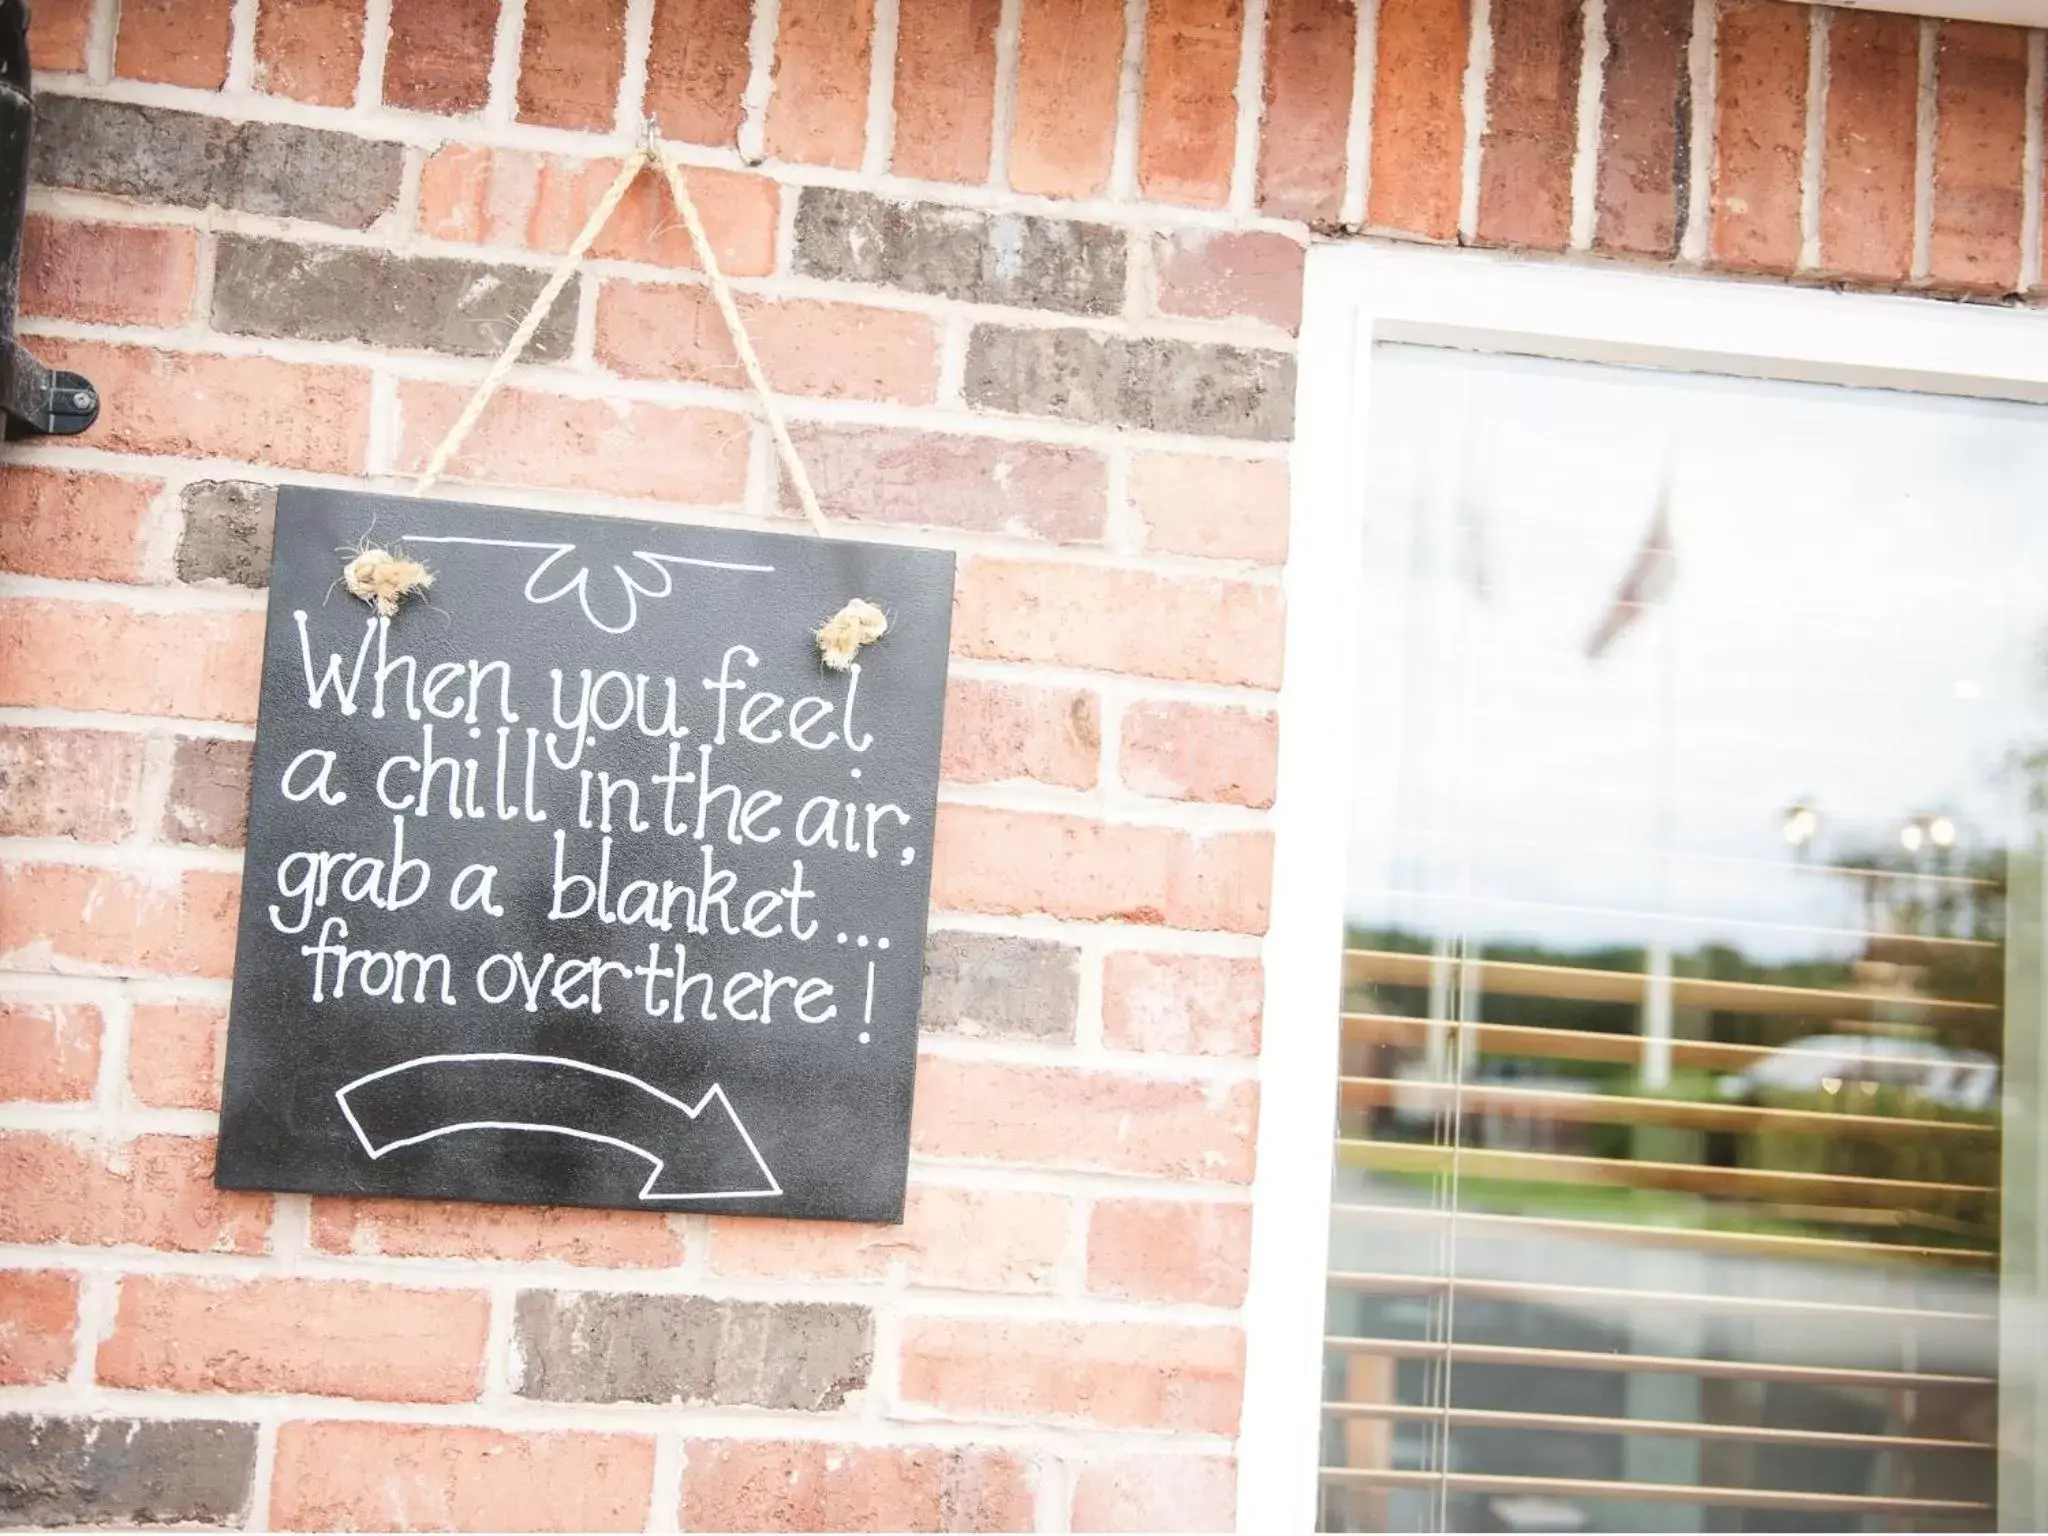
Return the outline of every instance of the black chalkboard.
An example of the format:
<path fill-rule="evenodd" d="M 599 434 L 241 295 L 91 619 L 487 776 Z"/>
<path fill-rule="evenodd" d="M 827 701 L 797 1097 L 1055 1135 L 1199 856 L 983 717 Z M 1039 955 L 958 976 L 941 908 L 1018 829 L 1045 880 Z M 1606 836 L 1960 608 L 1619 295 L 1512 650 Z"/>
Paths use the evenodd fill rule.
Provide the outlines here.
<path fill-rule="evenodd" d="M 288 487 L 280 492 L 217 1172 L 220 1186 L 885 1221 L 901 1219 L 955 560 L 949 552 Z M 434 583 L 383 620 L 338 581 L 350 552 L 368 543 L 423 561 Z M 856 596 L 881 606 L 890 626 L 845 672 L 827 670 L 812 637 L 819 624 Z"/>

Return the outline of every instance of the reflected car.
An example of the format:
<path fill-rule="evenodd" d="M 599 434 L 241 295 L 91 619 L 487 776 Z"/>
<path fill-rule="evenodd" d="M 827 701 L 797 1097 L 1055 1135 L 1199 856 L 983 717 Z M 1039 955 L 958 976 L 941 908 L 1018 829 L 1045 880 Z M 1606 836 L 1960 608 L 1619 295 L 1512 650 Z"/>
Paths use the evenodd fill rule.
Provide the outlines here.
<path fill-rule="evenodd" d="M 2000 1073 L 1995 1059 L 1982 1051 L 1946 1048 L 1928 1041 L 1840 1034 L 1807 1037 L 1776 1049 L 1741 1072 L 1722 1077 L 1716 1086 L 1721 1097 L 1733 1100 L 1750 1099 L 1763 1090 L 1802 1093 L 1835 1093 L 1850 1087 L 1869 1085 L 1903 1091 L 1949 1108 L 1984 1114 L 1996 1109 Z"/>

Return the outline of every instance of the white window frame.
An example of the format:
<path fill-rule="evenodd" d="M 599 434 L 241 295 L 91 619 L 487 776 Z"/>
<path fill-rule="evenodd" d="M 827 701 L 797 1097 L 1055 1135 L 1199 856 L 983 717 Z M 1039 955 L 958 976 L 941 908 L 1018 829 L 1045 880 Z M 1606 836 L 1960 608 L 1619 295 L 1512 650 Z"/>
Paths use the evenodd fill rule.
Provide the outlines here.
<path fill-rule="evenodd" d="M 1800 0 L 1800 3 L 1837 5 L 1849 8 L 1888 11 L 1935 18 L 1977 21 L 2003 25 L 2038 27 L 2048 23 L 2048 0 Z"/>
<path fill-rule="evenodd" d="M 2023 310 L 1419 248 L 1348 244 L 1317 246 L 1309 252 L 1300 349 L 1289 554 L 1284 576 L 1287 609 L 1271 923 L 1264 951 L 1266 982 L 1251 1274 L 1245 1309 L 1247 1368 L 1239 1443 L 1238 1520 L 1241 1531 L 1308 1530 L 1314 1526 L 1338 1039 L 1339 979 L 1347 839 L 1331 820 L 1348 814 L 1358 680 L 1354 614 L 1360 590 L 1374 342 L 1393 341 L 1771 379 L 1834 383 L 2048 403 L 2048 313 Z"/>

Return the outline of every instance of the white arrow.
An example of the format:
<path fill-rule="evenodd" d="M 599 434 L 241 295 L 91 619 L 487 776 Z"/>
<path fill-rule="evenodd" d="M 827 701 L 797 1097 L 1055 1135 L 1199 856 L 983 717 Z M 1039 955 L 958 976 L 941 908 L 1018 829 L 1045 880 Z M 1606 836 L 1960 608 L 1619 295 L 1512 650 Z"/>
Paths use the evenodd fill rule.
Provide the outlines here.
<path fill-rule="evenodd" d="M 388 1066 L 355 1079 L 335 1092 L 340 1109 L 367 1155 L 375 1161 L 404 1148 L 465 1131 L 502 1130 L 550 1133 L 615 1147 L 642 1158 L 652 1166 L 638 1197 L 641 1201 L 674 1201 L 778 1196 L 784 1193 L 721 1086 L 715 1083 L 692 1105 L 628 1073 L 571 1058 L 519 1053 L 460 1053 L 422 1056 Z M 506 1118 L 463 1119 L 411 1134 L 381 1139 L 365 1128 L 348 1096 L 368 1085 L 406 1073 L 438 1066 L 501 1066 L 511 1064 L 535 1065 L 571 1071 L 626 1085 L 678 1111 L 694 1123 L 714 1101 L 730 1120 L 764 1180 L 760 1187 L 711 1191 L 667 1192 L 656 1190 L 667 1160 L 635 1142 L 601 1132 L 553 1122 Z M 500 1091 L 508 1091 L 531 1084 L 513 1084 Z"/>

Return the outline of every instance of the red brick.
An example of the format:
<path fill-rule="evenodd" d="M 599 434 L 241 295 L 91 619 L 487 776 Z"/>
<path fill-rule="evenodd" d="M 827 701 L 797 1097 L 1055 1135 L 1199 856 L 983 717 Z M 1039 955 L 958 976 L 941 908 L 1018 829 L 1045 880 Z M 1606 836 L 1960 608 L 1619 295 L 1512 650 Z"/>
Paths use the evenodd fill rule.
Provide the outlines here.
<path fill-rule="evenodd" d="M 797 423 L 790 430 L 827 517 L 863 521 L 945 527 L 1072 544 L 1101 542 L 1107 515 L 1107 469 L 1101 457 L 1090 449 L 902 428 Z M 793 515 L 798 503 L 785 484 L 783 501 Z"/>
<path fill-rule="evenodd" d="M 724 146 L 735 145 L 744 110 L 743 96 L 749 76 L 751 7 L 730 4 L 727 0 L 656 0 L 645 97 L 646 110 L 658 119 L 662 134 L 669 139 Z"/>
<path fill-rule="evenodd" d="M 1911 273 L 1915 213 L 1919 32 L 1917 17 L 1845 11 L 1832 16 L 1828 36 L 1829 81 L 1826 104 L 1826 150 L 1821 203 L 1821 265 L 1828 271 L 1872 281 L 1901 281 Z"/>
<path fill-rule="evenodd" d="M 231 976 L 239 887 L 238 876 L 214 871 L 192 871 L 176 877 L 146 878 L 108 869 L 56 864 L 7 864 L 0 871 L 8 893 L 0 905 L 0 957 L 19 970 L 224 978 Z"/>
<path fill-rule="evenodd" d="M 617 1268 L 667 1268 L 682 1262 L 684 1245 L 661 1212 L 515 1206 L 360 1198 L 317 1198 L 313 1203 L 312 1246 L 322 1252 L 396 1258 L 436 1258 L 529 1263 L 556 1262 Z"/>
<path fill-rule="evenodd" d="M 1013 685 L 972 678 L 954 678 L 947 687 L 940 776 L 951 784 L 978 784 L 1026 780 L 1078 789 L 1093 789 L 1098 777 L 1101 726 L 1099 698 L 1089 690 Z"/>
<path fill-rule="evenodd" d="M 686 1440 L 681 1523 L 685 1530 L 872 1531 L 1009 1531 L 1035 1528 L 1034 1498 L 1026 1466 L 1013 1453 L 969 1447 L 909 1447 L 829 1444 L 813 1440 L 773 1441 Z"/>
<path fill-rule="evenodd" d="M 210 1003 L 137 1004 L 132 1012 L 128 1048 L 129 1090 L 139 1104 L 159 1108 L 218 1109 L 227 1030 L 226 1008 Z"/>
<path fill-rule="evenodd" d="M 46 365 L 74 370 L 92 379 L 104 399 L 119 405 L 104 412 L 92 431 L 93 447 L 106 451 L 233 459 L 336 474 L 360 472 L 369 420 L 369 376 L 362 370 L 345 366 L 292 364 L 262 357 L 169 352 L 47 337 L 37 348 Z"/>
<path fill-rule="evenodd" d="M 1576 146 L 1576 105 L 1583 44 L 1580 0 L 1492 0 L 1493 61 L 1488 85 L 1487 122 L 1482 145 L 1478 232 L 1480 243 L 1563 249 L 1570 239 L 1572 170 Z"/>
<path fill-rule="evenodd" d="M 1258 192 L 1261 210 L 1268 215 L 1332 225 L 1340 216 L 1348 164 L 1347 143 L 1353 92 L 1359 12 L 1352 0 L 1271 0 L 1267 10 L 1264 113 Z"/>
<path fill-rule="evenodd" d="M 995 72 L 994 40 L 1001 0 L 900 0 L 894 94 L 895 128 L 891 167 L 896 175 L 932 180 L 978 184 L 987 181 L 994 108 Z"/>
<path fill-rule="evenodd" d="M 1008 160 L 1008 183 L 1015 190 L 1055 197 L 1087 197 L 1107 187 L 1114 147 L 1125 32 L 1122 8 L 1092 0 L 1022 0 L 1012 129 Z"/>
<path fill-rule="evenodd" d="M 134 831 L 146 764 L 146 739 L 137 733 L 0 726 L 0 836 L 71 837 L 83 842 L 108 843 L 122 841 Z"/>
<path fill-rule="evenodd" d="M 1138 184 L 1146 197 L 1167 202 L 1219 207 L 1228 201 L 1235 150 L 1237 113 L 1235 95 L 1242 44 L 1243 0 L 1152 0 L 1147 13 L 1146 49 L 1138 150 Z"/>
<path fill-rule="evenodd" d="M 908 1191 L 903 1224 L 879 1226 L 831 1221 L 790 1221 L 712 1216 L 712 1269 L 723 1276 L 770 1279 L 882 1280 L 899 1266 L 910 1284 L 989 1292 L 1050 1292 L 1067 1246 L 1071 1212 L 1067 1199 L 1055 1195 L 914 1185 Z"/>
<path fill-rule="evenodd" d="M 1070 1528 L 1079 1532 L 1202 1532 L 1234 1529 L 1236 1522 L 1236 1465 L 1219 1458 L 1157 1455 L 1124 1457 L 1084 1465 L 1077 1470 Z"/>
<path fill-rule="evenodd" d="M 1114 1427 L 1167 1429 L 1229 1435 L 1238 1424 L 1243 1371 L 1243 1340 L 1237 1328 L 1125 1323 L 1020 1322 L 961 1318 L 910 1318 L 904 1324 L 902 1394 L 906 1400 L 961 1413 L 1076 1419 Z"/>
<path fill-rule="evenodd" d="M 721 271 L 729 276 L 763 275 L 773 270 L 780 201 L 778 184 L 762 176 L 694 166 L 685 172 L 686 183 Z M 649 172 L 636 181 L 593 249 L 594 256 L 696 270 L 701 265 L 675 210 L 666 180 Z M 552 178 L 545 167 L 539 181 L 534 226 L 547 232 L 540 249 L 564 251 L 617 171 L 614 162 L 597 162 L 582 177 L 570 172 Z"/>
<path fill-rule="evenodd" d="M 1277 720 L 1274 714 L 1182 703 L 1150 702 L 1134 704 L 1124 714 L 1118 762 L 1119 775 L 1126 787 L 1141 794 L 1174 799 L 1229 803 L 1265 809 L 1273 804 L 1277 763 Z"/>
<path fill-rule="evenodd" d="M 1198 318 L 1258 320 L 1294 333 L 1299 324 L 1305 250 L 1297 241 L 1282 235 L 1259 232 L 1188 231 L 1155 237 L 1152 247 L 1160 313 Z"/>
<path fill-rule="evenodd" d="M 1115 952 L 1105 958 L 1102 999 L 1104 1042 L 1116 1050 L 1256 1057 L 1260 1044 L 1263 984 L 1261 963 L 1251 958 L 1163 953 Z"/>
<path fill-rule="evenodd" d="M 1784 273 L 1798 266 L 1801 244 L 1802 172 L 1806 123 L 1810 8 L 1777 0 L 1720 0 L 1716 33 L 1715 161 L 1710 252 L 1716 264 L 1737 269 Z"/>
<path fill-rule="evenodd" d="M 1367 223 L 1376 228 L 1402 231 L 1445 242 L 1457 238 L 1465 135 L 1462 94 L 1469 42 L 1470 0 L 1379 0 Z"/>
<path fill-rule="evenodd" d="M 1098 566 L 973 560 L 963 563 L 956 589 L 953 652 L 970 657 L 1056 664 L 1172 679 L 1273 687 L 1279 680 L 1282 632 L 1281 592 L 1262 584 L 1184 579 Z"/>
<path fill-rule="evenodd" d="M 111 1387 L 197 1392 L 299 1393 L 404 1402 L 473 1401 L 481 1385 L 489 1312 L 489 1300 L 482 1292 L 303 1279 L 200 1280 L 182 1277 L 125 1277 L 113 1329 L 100 1347 L 95 1376 Z"/>
<path fill-rule="evenodd" d="M 98 1008 L 84 1004 L 0 1002 L 0 1100 L 75 1104 L 92 1100 L 99 1068 L 102 1019 Z"/>
<path fill-rule="evenodd" d="M 253 721 L 261 659 L 263 614 L 247 610 L 142 612 L 121 605 L 38 598 L 0 599 L 0 704 L 94 710 L 209 720 Z"/>
<path fill-rule="evenodd" d="M 430 237 L 454 241 L 516 246 L 553 253 L 566 251 L 616 176 L 619 163 L 450 144 L 427 159 L 421 180 L 421 228 Z M 773 269 L 779 204 L 777 185 L 763 176 L 691 167 L 686 179 L 722 271 L 733 276 L 763 275 Z M 651 171 L 638 177 L 592 249 L 593 257 L 692 269 L 699 265 L 663 178 Z"/>
<path fill-rule="evenodd" d="M 1285 461 L 1246 461 L 1197 455 L 1139 454 L 1132 457 L 1129 480 L 1131 499 L 1141 526 L 1144 548 L 1157 552 L 1246 560 L 1275 566 L 1285 560 L 1288 535 L 1288 473 Z"/>
<path fill-rule="evenodd" d="M 767 378 L 777 393 L 915 404 L 930 403 L 936 395 L 940 364 L 937 328 L 930 317 L 914 313 L 808 299 L 774 300 L 742 294 L 735 299 Z M 728 331 L 706 287 L 608 282 L 602 287 L 597 314 L 596 357 L 604 366 L 629 377 L 681 380 L 745 391 L 749 387 Z"/>
<path fill-rule="evenodd" d="M 271 94 L 329 106 L 349 106 L 355 99 L 364 40 L 365 0 L 259 0 L 255 42 L 256 64 L 254 80 L 257 89 Z"/>
<path fill-rule="evenodd" d="M 767 154 L 777 159 L 848 168 L 859 167 L 864 153 L 872 39 L 872 0 L 782 0 L 765 134 Z"/>
<path fill-rule="evenodd" d="M 61 1382 L 69 1374 L 76 1347 L 78 1277 L 58 1271 L 0 1270 L 0 1386 L 31 1386 Z"/>
<path fill-rule="evenodd" d="M 189 229 L 54 220 L 35 216 L 27 221 L 22 252 L 20 313 L 100 323 L 168 326 L 182 323 L 191 312 L 196 272 L 195 234 Z"/>
<path fill-rule="evenodd" d="M 1690 149 L 1680 131 L 1681 115 L 1690 113 L 1687 52 L 1691 34 L 1693 0 L 1631 0 L 1606 10 L 1608 54 L 1603 83 L 1604 107 L 1597 174 L 1594 245 L 1599 250 L 1668 259 L 1676 255 L 1683 211 L 1678 198 L 1689 169 L 1680 162 Z"/>
<path fill-rule="evenodd" d="M 1937 284 L 1980 291 L 2010 292 L 2020 285 L 2028 34 L 2014 27 L 1945 22 L 1939 33 L 1937 108 L 1929 274 Z"/>
<path fill-rule="evenodd" d="M 460 242 L 531 246 L 543 160 L 536 155 L 450 142 L 426 157 L 422 167 L 418 217 L 421 232 L 430 238 Z"/>
<path fill-rule="evenodd" d="M 477 113 L 487 100 L 499 0 L 392 0 L 389 42 L 382 88 L 382 100 L 397 107 L 445 115 Z"/>
<path fill-rule="evenodd" d="M 1252 1213 L 1249 1205 L 1191 1201 L 1102 1200 L 1093 1207 L 1088 1230 L 1086 1283 L 1089 1292 L 1132 1300 L 1234 1307 L 1244 1300 L 1248 1274 Z"/>
<path fill-rule="evenodd" d="M 30 54 L 36 74 L 83 71 L 86 67 L 85 52 L 93 5 L 92 0 L 39 0 L 30 10 L 29 41 Z"/>
<path fill-rule="evenodd" d="M 146 545 L 146 523 L 151 503 L 162 483 L 88 471 L 70 471 L 19 464 L 0 465 L 0 570 L 75 580 L 134 581 L 142 579 Z"/>
<path fill-rule="evenodd" d="M 921 1156 L 960 1158 L 1057 1168 L 1245 1184 L 1251 1180 L 1257 1112 L 1257 1085 L 1187 1082 L 1155 1077 L 925 1056 L 919 1060 L 912 1134 L 913 1149 Z"/>
<path fill-rule="evenodd" d="M 624 0 L 526 0 L 517 100 L 519 120 L 552 126 L 593 131 L 609 131 L 614 125 L 624 58 Z"/>
<path fill-rule="evenodd" d="M 269 1514 L 270 1528 L 287 1530 L 636 1531 L 644 1528 L 652 1494 L 654 1443 L 646 1436 L 569 1431 L 512 1433 L 476 1427 L 362 1422 L 289 1422 L 279 1428 Z"/>
<path fill-rule="evenodd" d="M 571 488 L 699 505 L 734 505 L 744 497 L 751 430 L 744 417 L 707 409 L 661 406 L 638 401 L 568 398 L 509 389 L 498 392 L 448 470 L 450 477 L 503 484 Z M 399 387 L 403 424 L 399 469 L 407 475 L 421 469 L 467 400 L 470 387 L 408 381 Z"/>
<path fill-rule="evenodd" d="M 17 1130 L 0 1135 L 0 1240 L 8 1243 L 143 1247 L 177 1252 L 260 1254 L 267 1250 L 273 1199 L 267 1195 L 221 1192 L 212 1181 L 214 1142 L 209 1138 L 146 1134 L 127 1144 L 102 1145 L 89 1139 Z"/>
<path fill-rule="evenodd" d="M 1109 824 L 1078 817 L 1041 815 L 950 804 L 940 808 L 931 899 L 944 909 L 1007 914 L 1041 913 L 1087 921 L 1112 920 L 1190 929 L 1260 933 L 1266 929 L 1270 886 L 1271 843 L 1266 833 L 1224 833 L 1201 837 L 1171 828 Z"/>
<path fill-rule="evenodd" d="M 232 0 L 123 0 L 119 6 L 114 71 L 120 77 L 219 91 L 225 82 L 231 26 Z"/>

